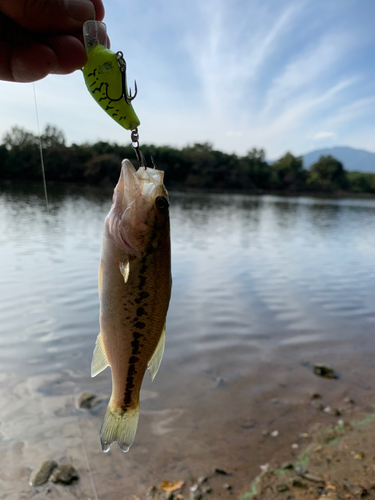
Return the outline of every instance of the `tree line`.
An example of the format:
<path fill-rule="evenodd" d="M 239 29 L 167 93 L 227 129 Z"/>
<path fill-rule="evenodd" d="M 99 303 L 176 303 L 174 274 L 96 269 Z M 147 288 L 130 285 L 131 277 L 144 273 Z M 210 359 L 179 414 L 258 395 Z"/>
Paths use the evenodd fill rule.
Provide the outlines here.
<path fill-rule="evenodd" d="M 243 157 L 214 150 L 211 144 L 204 143 L 184 147 L 180 149 L 167 146 L 142 145 L 142 151 L 146 159 L 153 158 L 158 168 L 165 172 L 165 180 L 168 188 L 187 189 L 237 191 L 242 190 L 256 192 L 269 191 L 295 193 L 306 192 L 329 193 L 342 192 L 365 193 L 375 193 L 375 174 L 346 171 L 342 163 L 331 156 L 323 156 L 308 169 L 304 169 L 302 157 L 296 157 L 289 152 L 277 161 L 270 164 L 265 160 L 265 150 L 253 148 Z M 115 184 L 118 179 L 122 159 L 129 158 L 136 164 L 135 155 L 131 145 L 126 146 L 99 141 L 93 144 L 73 144 L 67 147 L 64 133 L 55 126 L 47 125 L 41 136 L 41 141 L 46 181 L 85 183 L 98 185 L 107 182 Z M 40 140 L 37 136 L 19 127 L 13 127 L 3 138 L 0 148 L 0 180 L 29 181 L 41 181 Z"/>

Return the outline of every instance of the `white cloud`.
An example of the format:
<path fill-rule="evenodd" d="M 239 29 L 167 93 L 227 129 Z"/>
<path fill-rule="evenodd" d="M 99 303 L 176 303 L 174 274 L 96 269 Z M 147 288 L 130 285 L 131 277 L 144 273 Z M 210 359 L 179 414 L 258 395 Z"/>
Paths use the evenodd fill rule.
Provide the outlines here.
<path fill-rule="evenodd" d="M 313 139 L 316 140 L 333 139 L 337 138 L 337 134 L 333 133 L 335 132 L 323 131 L 321 131 L 313 135 Z"/>

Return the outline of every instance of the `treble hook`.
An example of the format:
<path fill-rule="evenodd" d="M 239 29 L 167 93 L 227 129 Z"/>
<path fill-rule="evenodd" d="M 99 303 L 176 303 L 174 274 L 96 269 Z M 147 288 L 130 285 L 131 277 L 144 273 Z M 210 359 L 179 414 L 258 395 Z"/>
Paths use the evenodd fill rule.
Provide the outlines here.
<path fill-rule="evenodd" d="M 127 94 L 126 70 L 126 63 L 124 59 L 123 54 L 120 50 L 116 53 L 117 57 L 117 62 L 119 66 L 121 72 L 122 82 L 122 89 L 120 97 L 116 98 L 111 98 L 108 94 L 108 84 L 106 84 L 106 97 L 111 101 L 120 101 L 123 97 L 129 106 L 131 102 L 137 95 L 137 86 L 136 81 L 134 81 L 135 87 L 135 93 L 133 97 L 131 93 L 131 89 L 129 89 L 129 97 Z"/>

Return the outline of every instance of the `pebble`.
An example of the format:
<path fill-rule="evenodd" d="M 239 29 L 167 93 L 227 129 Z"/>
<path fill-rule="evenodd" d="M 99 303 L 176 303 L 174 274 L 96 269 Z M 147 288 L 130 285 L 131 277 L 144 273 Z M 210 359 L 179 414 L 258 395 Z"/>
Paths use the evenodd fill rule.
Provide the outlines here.
<path fill-rule="evenodd" d="M 224 488 L 229 491 L 232 490 L 232 486 L 229 484 L 227 483 L 223 485 Z"/>
<path fill-rule="evenodd" d="M 294 466 L 292 462 L 285 462 L 281 465 L 281 469 L 285 470 L 289 470 L 294 469 Z"/>
<path fill-rule="evenodd" d="M 54 469 L 51 477 L 51 481 L 55 483 L 59 483 L 67 485 L 71 484 L 74 480 L 78 480 L 79 476 L 76 470 L 73 466 L 69 464 L 70 465 L 61 465 Z"/>
<path fill-rule="evenodd" d="M 325 378 L 336 379 L 338 378 L 338 376 L 332 368 L 323 364 L 317 363 L 316 364 L 312 364 L 313 369 L 313 373 L 317 375 Z"/>
<path fill-rule="evenodd" d="M 203 488 L 203 490 L 202 490 L 204 494 L 207 494 L 212 493 L 213 490 L 212 487 L 208 487 L 210 486 Z"/>
<path fill-rule="evenodd" d="M 208 477 L 206 476 L 201 476 L 200 478 L 199 476 L 197 483 L 200 485 L 208 481 Z"/>
<path fill-rule="evenodd" d="M 302 465 L 296 465 L 294 468 L 295 472 L 300 475 L 304 475 L 308 473 L 308 470 Z"/>
<path fill-rule="evenodd" d="M 327 406 L 324 408 L 324 412 L 325 412 L 332 415 L 339 416 L 341 415 L 341 413 L 337 408 L 333 408 L 329 406 Z"/>
<path fill-rule="evenodd" d="M 273 437 L 277 437 L 279 433 L 279 431 L 277 430 L 273 430 L 275 431 L 272 431 L 270 435 Z"/>
<path fill-rule="evenodd" d="M 45 461 L 40 467 L 36 473 L 31 476 L 30 481 L 30 485 L 36 487 L 41 485 L 47 482 L 52 472 L 58 465 L 55 461 Z"/>
<path fill-rule="evenodd" d="M 310 396 L 311 399 L 319 399 L 321 398 L 321 394 L 317 393 L 318 392 L 313 392 Z"/>
<path fill-rule="evenodd" d="M 298 449 L 299 447 L 300 446 L 296 443 L 295 443 L 291 445 L 292 449 Z"/>
<path fill-rule="evenodd" d="M 214 473 L 224 475 L 229 475 L 229 474 L 226 470 L 219 468 L 214 468 L 213 471 Z"/>
<path fill-rule="evenodd" d="M 291 482 L 292 486 L 296 488 L 308 489 L 307 488 L 307 484 L 297 479 L 293 479 Z"/>
<path fill-rule="evenodd" d="M 303 477 L 307 480 L 311 481 L 312 482 L 321 483 L 325 483 L 325 480 L 321 478 L 310 473 L 306 473 Z"/>
<path fill-rule="evenodd" d="M 344 397 L 344 402 L 348 404 L 354 405 L 355 403 L 356 402 L 352 399 L 348 397 L 346 397 L 345 399 Z"/>

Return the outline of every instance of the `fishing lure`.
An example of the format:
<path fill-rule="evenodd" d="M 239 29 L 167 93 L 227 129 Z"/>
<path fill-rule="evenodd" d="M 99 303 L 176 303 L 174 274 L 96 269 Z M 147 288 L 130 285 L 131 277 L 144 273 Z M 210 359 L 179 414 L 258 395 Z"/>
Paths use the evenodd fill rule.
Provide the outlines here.
<path fill-rule="evenodd" d="M 115 53 L 107 48 L 107 40 L 106 25 L 98 21 L 86 21 L 83 28 L 83 33 L 87 56 L 87 62 L 83 69 L 84 80 L 89 91 L 98 104 L 118 123 L 127 130 L 135 130 L 141 124 L 132 106 L 132 101 L 135 97 L 137 93 L 137 87 L 135 82 L 135 92 L 133 96 L 128 92 L 126 78 L 126 64 L 122 52 Z"/>

